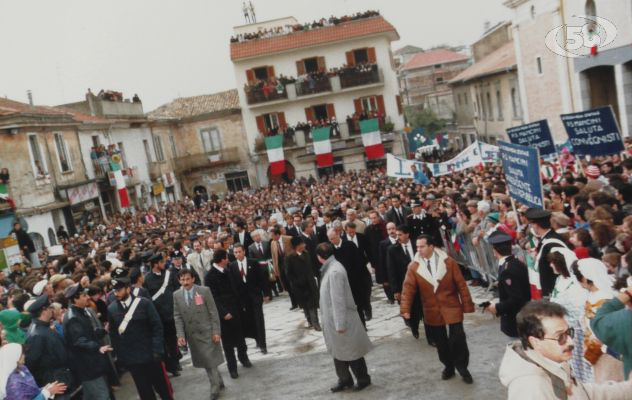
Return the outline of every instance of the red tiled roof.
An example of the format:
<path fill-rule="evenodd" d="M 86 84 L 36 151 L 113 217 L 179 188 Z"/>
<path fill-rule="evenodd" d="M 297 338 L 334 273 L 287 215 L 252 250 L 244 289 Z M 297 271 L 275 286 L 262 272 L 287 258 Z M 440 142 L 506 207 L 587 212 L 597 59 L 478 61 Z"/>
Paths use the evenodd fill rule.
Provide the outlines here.
<path fill-rule="evenodd" d="M 18 114 L 61 115 L 67 115 L 68 112 L 51 107 L 45 106 L 31 106 L 28 104 L 15 101 L 4 98 L 0 98 L 0 116 L 5 116 L 14 114 Z"/>
<path fill-rule="evenodd" d="M 183 118 L 223 111 L 240 109 L 239 98 L 236 88 L 230 90 L 212 94 L 181 98 L 178 98 L 169 103 L 163 105 L 152 111 L 147 114 L 150 119 L 160 119 Z"/>
<path fill-rule="evenodd" d="M 462 61 L 466 61 L 470 58 L 462 54 L 446 49 L 435 49 L 416 54 L 412 59 L 401 68 L 404 70 L 410 70 L 440 64 Z"/>
<path fill-rule="evenodd" d="M 310 46 L 346 40 L 359 37 L 376 34 L 389 32 L 394 33 L 398 39 L 399 36 L 395 28 L 381 16 L 380 16 L 342 23 L 337 25 L 306 31 L 301 31 L 281 36 L 253 40 L 242 42 L 231 43 L 230 47 L 231 59 L 233 61 L 246 58 L 276 53 Z"/>
<path fill-rule="evenodd" d="M 463 71 L 449 82 L 450 84 L 459 83 L 464 83 L 470 80 L 481 77 L 486 76 L 505 71 L 510 70 L 516 67 L 516 60 L 514 46 L 513 42 L 508 42 L 482 59 Z"/>

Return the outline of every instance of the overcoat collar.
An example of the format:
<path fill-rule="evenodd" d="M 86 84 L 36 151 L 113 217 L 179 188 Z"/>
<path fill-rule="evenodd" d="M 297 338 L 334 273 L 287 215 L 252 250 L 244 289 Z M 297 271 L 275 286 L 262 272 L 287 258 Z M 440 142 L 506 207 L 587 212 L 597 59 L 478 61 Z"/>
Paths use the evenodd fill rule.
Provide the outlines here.
<path fill-rule="evenodd" d="M 440 281 L 445 275 L 447 271 L 447 267 L 445 263 L 448 256 L 444 251 L 439 249 L 435 248 L 434 253 L 434 257 L 437 261 L 437 267 L 436 280 L 431 274 L 426 265 L 426 261 L 422 258 L 418 251 L 414 258 L 414 262 L 418 263 L 416 273 L 432 285 L 435 293 L 437 291 Z"/>

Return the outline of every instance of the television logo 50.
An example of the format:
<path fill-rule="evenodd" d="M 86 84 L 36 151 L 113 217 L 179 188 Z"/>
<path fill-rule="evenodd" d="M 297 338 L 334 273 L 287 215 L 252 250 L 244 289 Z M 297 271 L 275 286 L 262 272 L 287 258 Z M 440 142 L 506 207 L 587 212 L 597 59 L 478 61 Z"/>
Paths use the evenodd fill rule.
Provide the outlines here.
<path fill-rule="evenodd" d="M 582 18 L 589 21 L 586 24 L 579 26 L 562 25 L 555 28 L 548 33 L 546 37 L 545 43 L 548 49 L 560 56 L 572 58 L 585 57 L 591 54 L 580 54 L 578 51 L 584 47 L 591 50 L 592 52 L 599 48 L 605 47 L 615 40 L 617 33 L 617 29 L 614 24 L 607 19 L 595 16 L 580 15 L 573 17 Z"/>

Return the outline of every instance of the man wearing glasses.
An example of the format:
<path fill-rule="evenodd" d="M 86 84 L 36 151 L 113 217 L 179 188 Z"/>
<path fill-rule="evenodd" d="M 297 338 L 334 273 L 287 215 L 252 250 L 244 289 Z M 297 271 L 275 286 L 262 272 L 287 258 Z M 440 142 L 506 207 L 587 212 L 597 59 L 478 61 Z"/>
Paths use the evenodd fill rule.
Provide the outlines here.
<path fill-rule="evenodd" d="M 517 314 L 517 325 L 520 341 L 508 345 L 499 370 L 499 376 L 502 384 L 508 388 L 508 400 L 545 399 L 632 399 L 632 381 L 616 383 L 612 382 L 604 384 L 584 384 L 574 378 L 568 360 L 572 357 L 574 329 L 569 327 L 565 319 L 566 311 L 560 304 L 544 301 L 531 301 Z"/>

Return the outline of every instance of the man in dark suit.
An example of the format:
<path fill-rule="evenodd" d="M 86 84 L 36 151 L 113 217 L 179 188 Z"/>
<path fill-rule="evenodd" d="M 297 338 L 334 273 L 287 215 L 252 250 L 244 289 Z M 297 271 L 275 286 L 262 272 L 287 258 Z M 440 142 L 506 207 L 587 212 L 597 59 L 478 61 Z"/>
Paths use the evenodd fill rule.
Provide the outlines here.
<path fill-rule="evenodd" d="M 317 310 L 319 302 L 319 294 L 311 263 L 311 256 L 306 250 L 305 242 L 302 237 L 292 237 L 291 242 L 294 251 L 286 257 L 286 261 L 288 278 L 294 292 L 297 303 L 303 310 L 309 327 L 321 332 Z"/>
<path fill-rule="evenodd" d="M 551 213 L 550 211 L 534 208 L 527 209 L 526 216 L 530 225 L 538 239 L 536 262 L 538 264 L 538 268 L 540 279 L 541 294 L 538 293 L 537 296 L 545 297 L 550 295 L 554 287 L 557 276 L 548 262 L 547 257 L 553 247 L 568 247 L 563 238 L 552 229 L 550 221 Z M 539 300 L 534 295 L 532 300 Z"/>
<path fill-rule="evenodd" d="M 343 234 L 343 241 L 347 241 L 353 244 L 358 249 L 360 258 L 359 262 L 361 262 L 365 269 L 368 262 L 368 243 L 364 235 L 355 231 L 357 227 L 355 222 L 348 222 L 345 227 L 345 231 Z M 363 303 L 365 306 L 363 310 L 366 321 L 372 320 L 372 308 L 370 300 L 372 283 L 372 279 L 370 273 L 369 273 L 364 276 L 367 280 L 366 285 L 367 290 L 364 297 Z"/>
<path fill-rule="evenodd" d="M 241 319 L 243 331 L 245 337 L 250 337 L 256 340 L 257 345 L 261 350 L 263 354 L 267 354 L 265 323 L 263 309 L 263 303 L 270 301 L 270 291 L 266 274 L 267 271 L 263 270 L 255 260 L 246 258 L 244 247 L 240 244 L 234 245 L 234 252 L 236 260 L 228 265 L 228 272 L 231 273 L 242 307 Z"/>
<path fill-rule="evenodd" d="M 365 230 L 365 234 L 367 245 L 367 254 L 368 260 L 375 274 L 376 281 L 379 285 L 384 283 L 384 276 L 380 270 L 380 274 L 378 277 L 378 270 L 380 267 L 380 243 L 387 238 L 386 226 L 385 222 L 379 217 L 379 213 L 376 211 L 370 211 L 369 216 L 371 223 Z"/>
<path fill-rule="evenodd" d="M 248 248 L 248 258 L 255 260 L 260 263 L 264 261 L 267 265 L 267 260 L 271 258 L 270 251 L 270 243 L 262 240 L 262 236 L 259 229 L 256 229 L 251 235 L 253 242 Z"/>
<path fill-rule="evenodd" d="M 401 225 L 406 224 L 408 215 L 412 212 L 409 208 L 402 206 L 401 201 L 399 195 L 391 195 L 391 202 L 392 206 L 390 210 L 386 214 L 386 221 L 395 223 L 397 226 Z"/>
<path fill-rule="evenodd" d="M 312 208 L 311 204 L 308 201 L 303 207 L 301 213 L 302 211 L 302 215 L 304 219 L 305 218 L 311 214 Z"/>
<path fill-rule="evenodd" d="M 379 256 L 378 262 L 375 267 L 375 272 L 376 282 L 381 283 L 383 286 L 384 291 L 391 304 L 395 302 L 394 294 L 390 285 L 389 281 L 387 265 L 388 265 L 387 258 L 387 252 L 390 247 L 398 243 L 396 226 L 393 222 L 386 223 L 387 238 L 381 241 L 378 248 Z"/>
<path fill-rule="evenodd" d="M 410 228 L 405 225 L 399 225 L 396 230 L 398 239 L 397 243 L 389 247 L 387 251 L 387 270 L 389 279 L 389 283 L 395 299 L 400 303 L 401 299 L 402 286 L 410 263 L 413 259 L 416 252 L 416 248 L 415 243 L 410 240 Z M 418 296 L 415 296 L 411 310 L 411 317 L 407 322 L 415 339 L 419 337 L 419 323 L 422 318 L 421 304 Z M 427 339 L 430 343 L 430 336 L 426 334 Z"/>
<path fill-rule="evenodd" d="M 235 356 L 235 349 L 237 349 L 237 357 L 244 367 L 248 368 L 253 367 L 247 355 L 247 347 L 244 336 L 241 319 L 242 306 L 240 302 L 239 296 L 235 288 L 236 285 L 232 276 L 227 270 L 228 262 L 228 257 L 227 252 L 223 249 L 218 249 L 213 256 L 213 264 L 205 278 L 205 286 L 209 287 L 213 295 L 220 318 L 221 334 L 222 345 L 227 365 L 231 378 L 238 379 L 237 364 L 237 360 Z"/>
<path fill-rule="evenodd" d="M 252 239 L 250 234 L 245 229 L 246 225 L 243 221 L 239 221 L 235 223 L 236 228 L 236 232 L 233 236 L 234 243 L 238 243 L 242 244 L 246 249 L 253 243 L 253 239 Z"/>
<path fill-rule="evenodd" d="M 293 217 L 293 223 L 291 226 L 287 226 L 286 229 L 286 234 L 293 237 L 299 237 L 299 236 L 301 232 L 302 231 L 301 226 L 303 220 L 301 215 L 300 213 L 296 213 Z"/>
<path fill-rule="evenodd" d="M 366 293 L 371 291 L 368 285 L 370 281 L 370 275 L 359 249 L 351 242 L 342 240 L 342 239 L 334 227 L 328 231 L 328 236 L 329 240 L 334 247 L 334 256 L 345 268 L 355 303 L 362 323 L 366 326 L 365 319 L 365 311 L 370 307 L 370 303 L 367 304 L 367 298 Z"/>
<path fill-rule="evenodd" d="M 329 229 L 333 228 L 334 213 L 328 210 L 323 216 L 323 220 L 324 224 L 317 228 L 317 235 L 319 244 L 323 243 L 328 241 L 327 233 Z"/>
<path fill-rule="evenodd" d="M 485 310 L 491 314 L 500 317 L 500 323 L 501 331 L 508 336 L 514 338 L 518 338 L 516 316 L 523 306 L 530 301 L 530 289 L 527 266 L 512 255 L 512 237 L 499 230 L 493 231 L 487 240 L 493 248 L 494 254 L 499 261 L 498 287 L 499 295 L 499 302 L 490 304 Z"/>
<path fill-rule="evenodd" d="M 317 238 L 314 231 L 314 222 L 308 220 L 304 220 L 301 226 L 302 232 L 300 236 L 305 243 L 306 251 L 310 255 L 312 264 L 313 272 L 317 280 L 320 280 L 320 264 L 317 259 L 316 252 L 317 242 Z"/>

